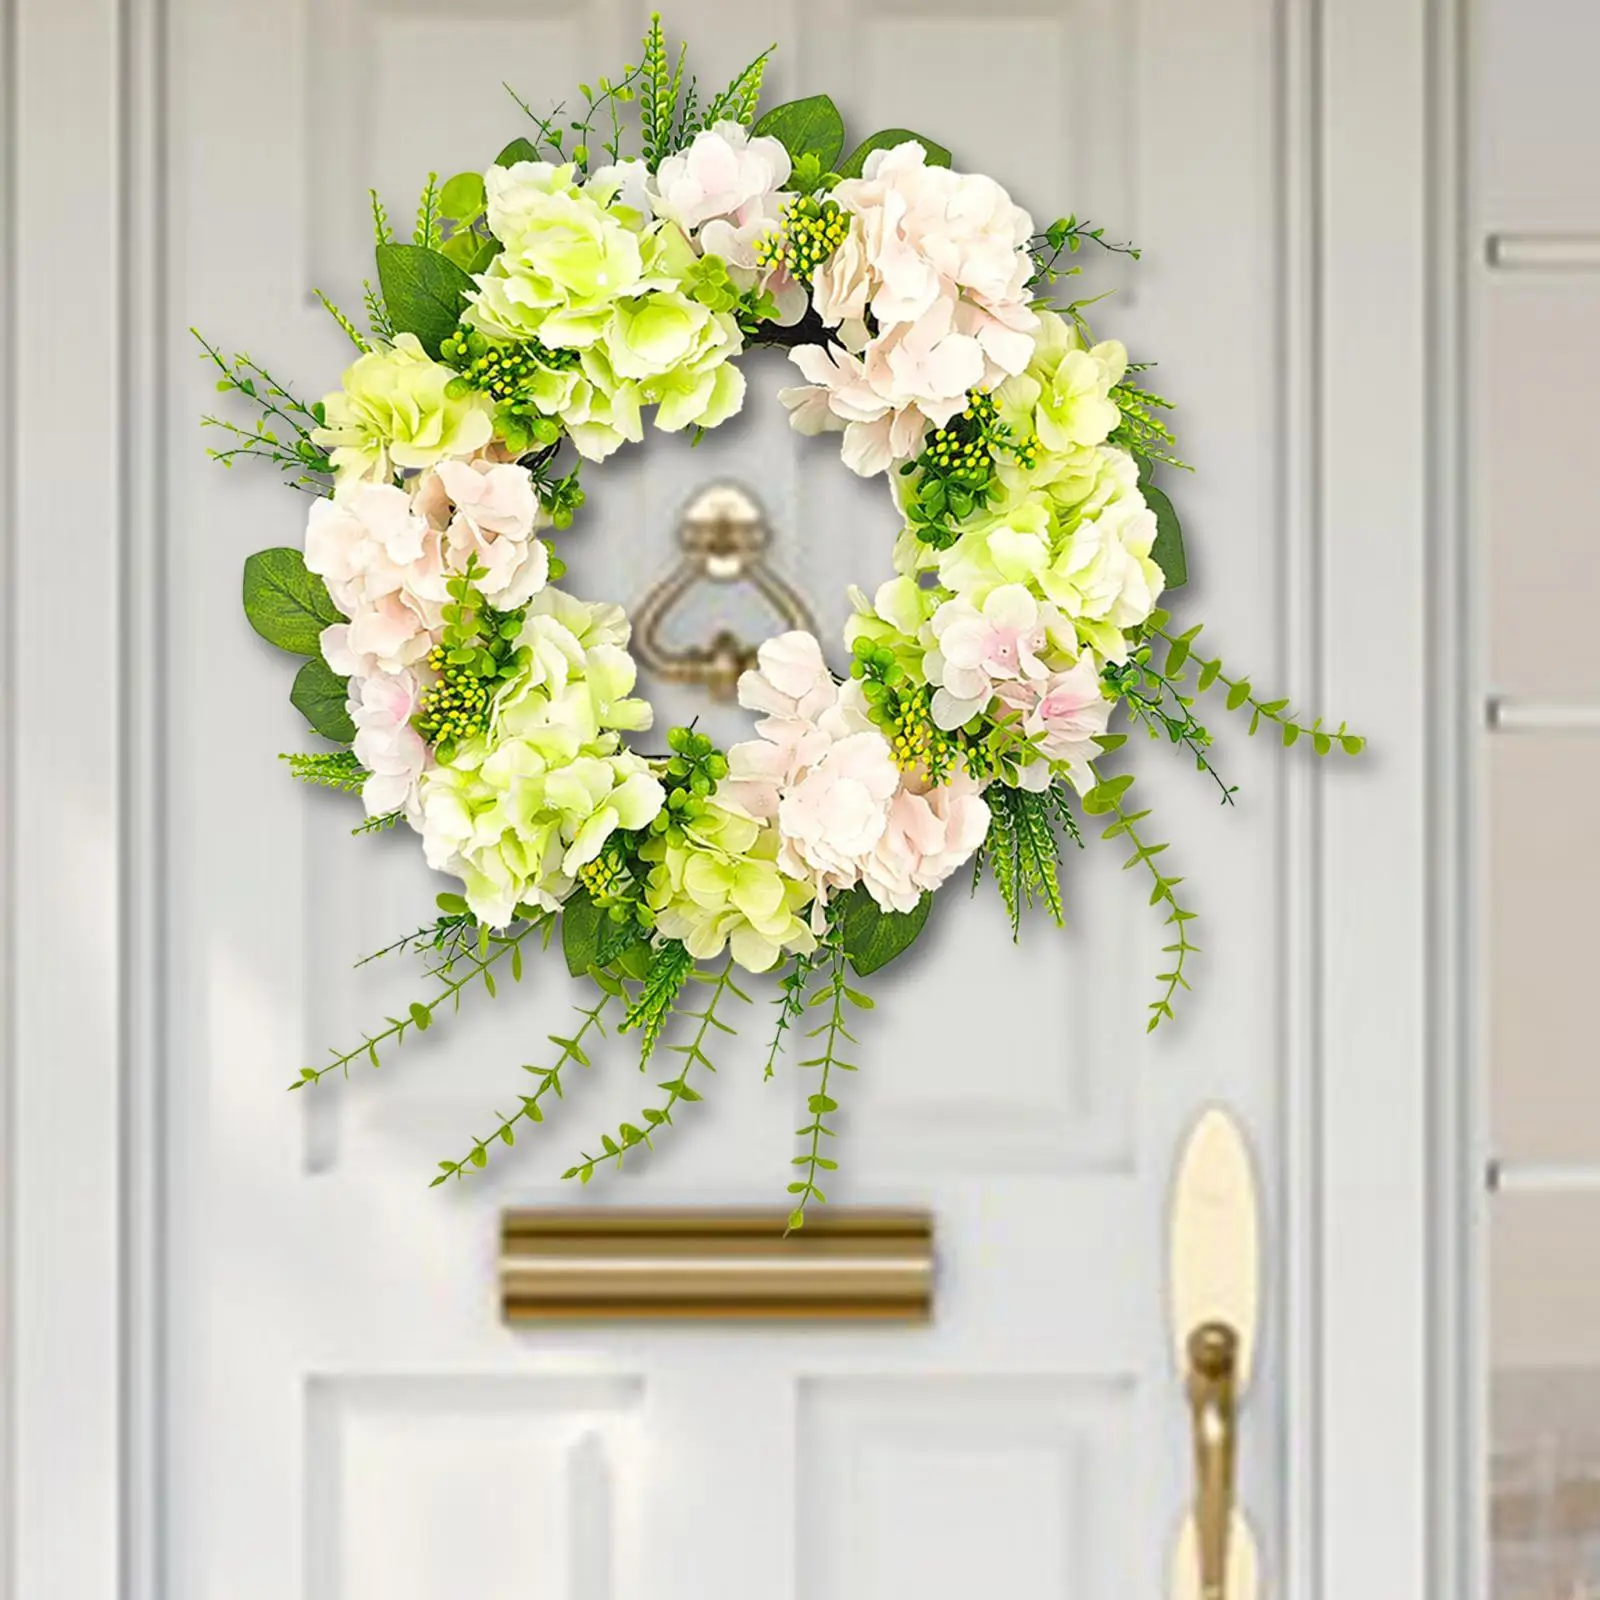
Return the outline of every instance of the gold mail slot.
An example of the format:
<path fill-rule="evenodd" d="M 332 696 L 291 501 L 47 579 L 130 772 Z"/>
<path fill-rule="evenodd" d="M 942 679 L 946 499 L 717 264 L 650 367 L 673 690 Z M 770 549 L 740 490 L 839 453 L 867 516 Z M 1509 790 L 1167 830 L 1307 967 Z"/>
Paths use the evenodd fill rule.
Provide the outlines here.
<path fill-rule="evenodd" d="M 778 1211 L 548 1208 L 506 1211 L 502 1217 L 500 1281 L 503 1314 L 508 1321 L 714 1319 L 926 1321 L 930 1315 L 933 1271 L 932 1217 L 915 1211 L 829 1209 L 808 1214 L 804 1229 L 785 1235 L 786 1214 Z"/>

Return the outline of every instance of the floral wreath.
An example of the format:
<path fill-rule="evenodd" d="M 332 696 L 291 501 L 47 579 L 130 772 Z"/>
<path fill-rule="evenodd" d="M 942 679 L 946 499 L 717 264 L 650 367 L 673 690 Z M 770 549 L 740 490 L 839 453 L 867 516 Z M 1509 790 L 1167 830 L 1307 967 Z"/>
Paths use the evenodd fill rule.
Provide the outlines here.
<path fill-rule="evenodd" d="M 1357 735 L 1301 722 L 1175 630 L 1157 600 L 1187 579 L 1181 529 L 1156 473 L 1179 468 L 1163 400 L 1117 342 L 1092 340 L 1080 304 L 1046 300 L 1085 243 L 1138 256 L 1070 215 L 1040 231 L 992 177 L 954 172 L 946 149 L 902 129 L 875 133 L 847 155 L 841 114 L 823 94 L 755 114 L 768 51 L 704 104 L 654 17 L 639 66 L 582 89 L 583 113 L 542 115 L 483 172 L 427 181 L 411 243 L 398 241 L 374 192 L 377 286 L 367 285 L 368 334 L 322 297 L 359 352 L 337 391 L 307 406 L 251 359 L 203 344 L 224 389 L 260 408 L 253 428 L 207 417 L 232 436 L 215 458 L 268 457 L 314 494 L 303 545 L 250 556 L 243 579 L 247 619 L 269 643 L 303 658 L 290 698 L 331 749 L 286 757 L 296 778 L 362 796 L 365 834 L 407 824 L 433 868 L 461 880 L 429 926 L 390 947 L 423 953 L 434 988 L 355 1047 L 302 1071 L 297 1088 L 379 1055 L 553 941 L 596 994 L 509 1114 L 432 1179 L 462 1178 L 535 1122 L 609 1021 L 677 1058 L 654 1103 L 566 1171 L 581 1180 L 655 1138 L 693 1101 L 743 972 L 780 974 L 768 1074 L 795 1034 L 813 1038 L 801 1066 L 816 1074 L 790 1189 L 793 1227 L 820 1192 L 852 1010 L 873 1004 L 856 986 L 917 940 L 936 890 L 961 868 L 996 884 L 1016 934 L 1025 906 L 1063 922 L 1059 850 L 1093 819 L 1126 845 L 1170 931 L 1148 1027 L 1168 1019 L 1187 978 L 1193 916 L 1129 792 L 1134 775 L 1102 771 L 1117 706 L 1153 737 L 1180 746 L 1231 803 L 1193 704 L 1204 690 L 1321 753 L 1361 750 Z M 715 428 L 742 407 L 741 351 L 783 345 L 804 381 L 780 394 L 800 432 L 839 431 L 847 468 L 886 480 L 903 520 L 892 580 L 854 601 L 843 682 L 804 631 L 769 638 L 738 688 L 756 735 L 724 752 L 694 728 L 672 728 L 662 755 L 640 754 L 623 740 L 650 727 L 621 608 L 565 593 L 552 540 L 583 504 L 578 471 L 644 434 Z M 622 153 L 635 105 L 640 154 Z"/>

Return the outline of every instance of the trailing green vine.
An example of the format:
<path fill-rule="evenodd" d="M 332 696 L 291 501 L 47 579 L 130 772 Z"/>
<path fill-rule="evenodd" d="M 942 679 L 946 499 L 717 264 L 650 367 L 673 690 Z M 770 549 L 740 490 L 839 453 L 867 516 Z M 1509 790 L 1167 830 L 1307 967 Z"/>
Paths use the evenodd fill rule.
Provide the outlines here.
<path fill-rule="evenodd" d="M 1261 701 L 1247 678 L 1231 676 L 1220 657 L 1204 658 L 1192 648 L 1204 625 L 1199 623 L 1176 637 L 1167 631 L 1168 614 L 1158 610 L 1149 619 L 1148 632 L 1170 646 L 1164 674 L 1174 683 L 1182 681 L 1191 660 L 1199 669 L 1196 684 L 1199 693 L 1206 693 L 1219 684 L 1227 690 L 1226 705 L 1231 712 L 1250 707 L 1249 735 L 1254 737 L 1264 719 L 1278 727 L 1284 747 L 1292 747 L 1302 736 L 1310 739 L 1317 755 L 1327 756 L 1337 744 L 1346 755 L 1359 755 L 1365 747 L 1365 738 L 1347 731 L 1347 724 L 1342 721 L 1335 730 L 1324 730 L 1322 717 L 1307 725 L 1289 710 L 1288 698 Z"/>
<path fill-rule="evenodd" d="M 802 1069 L 819 1069 L 820 1077 L 816 1091 L 808 1095 L 806 1105 L 812 1120 L 796 1132 L 803 1142 L 802 1153 L 793 1158 L 792 1165 L 801 1169 L 801 1176 L 788 1184 L 788 1193 L 795 1198 L 788 1220 L 788 1232 L 803 1228 L 807 1203 L 825 1204 L 827 1198 L 816 1182 L 820 1173 L 837 1170 L 837 1161 L 823 1154 L 823 1140 L 836 1137 L 835 1130 L 827 1125 L 826 1118 L 840 1108 L 829 1092 L 833 1071 L 857 1071 L 856 1066 L 839 1056 L 840 1041 L 857 1042 L 845 1023 L 845 1004 L 869 1010 L 875 1005 L 869 996 L 849 987 L 845 981 L 846 955 L 838 934 L 831 934 L 825 947 L 828 963 L 825 983 L 807 1002 L 808 1007 L 828 1006 L 828 1015 L 822 1023 L 808 1031 L 807 1037 L 823 1039 L 821 1054 L 798 1063 Z"/>
<path fill-rule="evenodd" d="M 1090 764 L 1096 783 L 1084 797 L 1084 810 L 1091 815 L 1112 814 L 1112 819 L 1102 831 L 1102 839 L 1126 836 L 1134 851 L 1122 864 L 1125 871 L 1142 864 L 1153 879 L 1149 904 L 1168 908 L 1163 922 L 1175 930 L 1176 941 L 1163 947 L 1163 953 L 1172 957 L 1171 970 L 1156 975 L 1164 987 L 1157 999 L 1149 1004 L 1150 1015 L 1145 1031 L 1152 1032 L 1162 1021 L 1174 1019 L 1173 1001 L 1178 989 L 1190 990 L 1185 973 L 1187 958 L 1200 950 L 1188 940 L 1188 924 L 1196 919 L 1196 913 L 1182 905 L 1175 892 L 1185 879 L 1165 875 L 1156 859 L 1170 848 L 1166 842 L 1146 842 L 1135 825 L 1151 815 L 1150 810 L 1129 811 L 1122 801 L 1135 780 L 1131 773 L 1103 779 L 1094 763 Z"/>
<path fill-rule="evenodd" d="M 641 1144 L 653 1148 L 653 1135 L 673 1123 L 673 1110 L 681 1104 L 698 1102 L 703 1096 L 688 1083 L 689 1072 L 696 1064 L 714 1073 L 716 1069 L 705 1049 L 706 1038 L 712 1029 L 731 1034 L 735 1031 L 717 1016 L 717 1008 L 724 995 L 729 992 L 748 1004 L 750 998 L 733 981 L 733 964 L 730 958 L 715 976 L 692 970 L 691 979 L 712 986 L 704 1011 L 684 1013 L 701 1024 L 691 1043 L 664 1047 L 685 1057 L 677 1076 L 656 1085 L 669 1093 L 664 1105 L 644 1108 L 641 1115 L 644 1127 L 631 1123 L 621 1124 L 616 1135 L 602 1135 L 600 1154 L 581 1153 L 580 1161 L 562 1174 L 564 1179 L 576 1178 L 585 1186 L 592 1178 L 597 1167 L 611 1161 L 620 1167 L 627 1152 Z"/>
<path fill-rule="evenodd" d="M 488 1162 L 490 1149 L 497 1141 L 506 1148 L 515 1145 L 515 1128 L 519 1122 L 542 1123 L 545 1114 L 539 1102 L 552 1091 L 558 1099 L 565 1097 L 560 1074 L 573 1061 L 587 1070 L 592 1063 L 581 1042 L 592 1029 L 605 1035 L 602 1017 L 616 995 L 603 988 L 593 1007 L 574 1006 L 583 1021 L 571 1036 L 548 1035 L 550 1042 L 560 1047 L 562 1053 L 551 1067 L 524 1065 L 523 1070 L 539 1077 L 541 1081 L 532 1093 L 520 1096 L 518 1109 L 509 1115 L 499 1115 L 498 1124 L 488 1137 L 476 1139 L 465 1157 L 459 1160 L 440 1160 L 438 1174 L 431 1180 L 430 1187 L 436 1187 L 453 1177 L 459 1179 L 470 1171 L 484 1168 Z"/>
<path fill-rule="evenodd" d="M 346 1052 L 332 1052 L 333 1060 L 319 1068 L 306 1066 L 291 1088 L 298 1089 L 339 1071 L 348 1077 L 349 1064 L 364 1056 L 375 1069 L 381 1065 L 380 1050 L 384 1045 L 400 1046 L 410 1028 L 422 1033 L 431 1026 L 436 1012 L 447 1003 L 458 1012 L 463 991 L 478 979 L 492 998 L 497 992 L 494 968 L 507 958 L 514 982 L 520 980 L 522 969 L 520 946 L 526 938 L 551 922 L 548 914 L 539 913 L 501 933 L 480 928 L 480 941 L 475 948 L 461 949 L 431 974 L 439 980 L 440 988 L 430 999 L 412 1001 L 404 1017 L 387 1017 L 385 1030 L 364 1037 L 362 1043 Z M 468 970 L 460 976 L 453 976 L 452 967 L 464 963 Z"/>

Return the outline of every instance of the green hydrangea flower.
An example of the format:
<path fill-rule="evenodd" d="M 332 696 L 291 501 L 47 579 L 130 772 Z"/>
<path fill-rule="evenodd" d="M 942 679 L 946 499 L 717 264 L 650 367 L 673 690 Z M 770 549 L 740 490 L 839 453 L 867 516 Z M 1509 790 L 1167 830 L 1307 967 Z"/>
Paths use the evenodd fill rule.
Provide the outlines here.
<path fill-rule="evenodd" d="M 345 372 L 341 389 L 324 398 L 324 425 L 313 430 L 313 441 L 331 451 L 332 464 L 340 478 L 368 478 L 387 483 L 398 470 L 423 470 L 446 458 L 470 456 L 490 442 L 492 404 L 485 395 L 461 391 L 454 370 L 430 359 L 414 334 L 401 333 L 391 346 L 377 348 L 359 357 Z"/>
<path fill-rule="evenodd" d="M 579 186 L 573 168 L 521 162 L 510 169 L 493 168 L 487 177 L 489 226 L 507 246 L 483 275 L 466 320 L 487 335 L 577 353 L 577 364 L 552 376 L 542 391 L 529 390 L 527 400 L 559 418 L 581 453 L 597 461 L 643 436 L 642 412 L 655 405 L 655 425 L 665 431 L 714 426 L 741 409 L 746 381 L 731 361 L 744 347 L 736 315 L 707 290 L 708 270 L 679 229 L 670 223 L 645 223 L 638 213 L 618 202 L 610 184 Z"/>
<path fill-rule="evenodd" d="M 713 803 L 705 806 L 692 829 L 654 837 L 643 846 L 640 854 L 652 864 L 645 899 L 660 935 L 681 941 L 697 960 L 711 959 L 729 947 L 734 961 L 750 972 L 767 972 L 785 951 L 808 953 L 816 948 L 816 936 L 799 913 L 814 899 L 813 889 L 782 874 L 776 864 L 779 842 L 775 829 Z"/>
<path fill-rule="evenodd" d="M 615 203 L 615 190 L 603 184 L 592 189 L 579 184 L 573 165 L 555 166 L 542 162 L 519 162 L 508 168 L 492 167 L 485 176 L 488 225 L 505 247 L 477 281 L 479 288 L 466 320 L 483 331 L 516 341 L 536 339 L 551 348 L 583 348 L 599 338 L 618 298 L 641 292 L 648 284 L 637 212 Z"/>
<path fill-rule="evenodd" d="M 637 668 L 626 650 L 629 628 L 621 607 L 585 603 L 552 588 L 537 595 L 517 640 L 519 673 L 498 691 L 487 732 L 461 741 L 447 760 L 425 773 L 420 788 L 424 849 L 431 867 L 460 876 L 472 911 L 493 926 L 505 926 L 520 902 L 552 909 L 568 897 L 582 868 L 597 857 L 614 831 L 646 828 L 662 807 L 666 792 L 645 761 L 622 747 L 618 731 L 647 728 L 652 717 L 649 702 L 631 697 Z"/>

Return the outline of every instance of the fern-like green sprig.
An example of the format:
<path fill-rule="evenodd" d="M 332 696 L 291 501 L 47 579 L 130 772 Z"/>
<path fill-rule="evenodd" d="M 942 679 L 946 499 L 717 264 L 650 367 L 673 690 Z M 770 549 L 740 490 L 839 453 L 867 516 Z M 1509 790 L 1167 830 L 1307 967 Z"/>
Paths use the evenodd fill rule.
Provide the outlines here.
<path fill-rule="evenodd" d="M 1175 892 L 1185 879 L 1165 875 L 1157 859 L 1170 848 L 1166 842 L 1146 842 L 1135 826 L 1151 815 L 1150 810 L 1128 811 L 1123 800 L 1135 780 L 1131 773 L 1103 779 L 1095 763 L 1089 765 L 1096 782 L 1083 799 L 1084 810 L 1091 815 L 1110 814 L 1111 820 L 1101 832 L 1106 840 L 1125 835 L 1134 850 L 1122 865 L 1125 871 L 1142 864 L 1153 879 L 1149 904 L 1168 908 L 1163 922 L 1175 930 L 1175 942 L 1163 947 L 1163 953 L 1172 957 L 1171 970 L 1156 975 L 1163 988 L 1157 999 L 1150 1003 L 1146 1032 L 1152 1031 L 1164 1020 L 1174 1019 L 1173 1001 L 1179 989 L 1190 990 L 1185 973 L 1187 957 L 1200 952 L 1188 939 L 1188 924 L 1196 919 L 1196 913 L 1182 905 Z"/>
<path fill-rule="evenodd" d="M 1126 377 L 1111 388 L 1110 397 L 1120 412 L 1119 422 L 1108 438 L 1107 443 L 1146 460 L 1160 461 L 1180 470 L 1192 471 L 1192 467 L 1175 453 L 1175 437 L 1163 414 L 1177 410 L 1174 402 L 1139 383 L 1136 376 L 1149 369 L 1149 363 L 1129 364 Z"/>
<path fill-rule="evenodd" d="M 602 991 L 593 1007 L 573 1007 L 583 1020 L 570 1036 L 548 1035 L 550 1042 L 560 1047 L 560 1055 L 552 1067 L 524 1065 L 523 1069 L 541 1079 L 531 1094 L 519 1096 L 518 1109 L 508 1115 L 496 1112 L 499 1122 L 489 1136 L 475 1140 L 467 1154 L 459 1160 L 441 1160 L 429 1187 L 436 1187 L 453 1177 L 459 1179 L 474 1170 L 480 1170 L 487 1166 L 491 1149 L 496 1142 L 507 1147 L 515 1145 L 517 1124 L 525 1121 L 531 1124 L 543 1123 L 545 1113 L 539 1102 L 552 1091 L 558 1099 L 565 1098 L 560 1074 L 573 1061 L 587 1070 L 592 1063 L 581 1041 L 593 1030 L 604 1036 L 603 1016 L 614 997 L 609 991 Z"/>
<path fill-rule="evenodd" d="M 385 303 L 376 287 L 368 280 L 363 280 L 363 297 L 371 335 L 387 342 L 393 342 L 395 331 Z"/>
<path fill-rule="evenodd" d="M 653 948 L 649 967 L 641 993 L 628 1009 L 619 1031 L 626 1032 L 636 1028 L 641 1031 L 640 1054 L 641 1071 L 648 1061 L 682 990 L 694 967 L 694 959 L 679 940 L 666 940 Z"/>
<path fill-rule="evenodd" d="M 1328 756 L 1336 745 L 1347 755 L 1359 755 L 1365 747 L 1365 737 L 1351 733 L 1343 721 L 1333 730 L 1324 729 L 1322 717 L 1307 725 L 1289 710 L 1289 699 L 1260 700 L 1248 679 L 1229 675 L 1220 657 L 1207 659 L 1192 648 L 1204 625 L 1198 624 L 1176 637 L 1167 631 L 1168 614 L 1157 610 L 1146 625 L 1148 633 L 1165 641 L 1169 647 L 1164 675 L 1174 683 L 1182 681 L 1191 659 L 1199 669 L 1196 685 L 1198 693 L 1206 693 L 1219 683 L 1227 690 L 1226 705 L 1231 712 L 1248 707 L 1251 713 L 1249 735 L 1254 736 L 1264 720 L 1277 726 L 1284 746 L 1291 747 L 1302 737 L 1309 738 L 1318 756 Z"/>
<path fill-rule="evenodd" d="M 644 161 L 653 172 L 681 141 L 684 124 L 693 120 L 694 82 L 690 79 L 688 100 L 683 99 L 687 46 L 681 44 L 675 62 L 670 57 L 659 13 L 653 13 L 644 37 L 642 66 L 641 121 Z M 680 105 L 686 114 L 680 121 Z"/>
<path fill-rule="evenodd" d="M 437 249 L 442 242 L 439 229 L 438 198 L 438 173 L 430 172 L 419 200 L 413 243 L 429 249 Z"/>
<path fill-rule="evenodd" d="M 362 836 L 386 832 L 393 828 L 401 819 L 404 813 L 397 809 L 387 813 L 369 816 L 350 830 L 352 836 Z"/>
<path fill-rule="evenodd" d="M 985 792 L 991 815 L 990 829 L 974 867 L 974 888 L 979 880 L 983 866 L 988 865 L 1007 910 L 1015 942 L 1019 937 L 1023 908 L 1042 903 L 1057 926 L 1065 925 L 1064 905 L 1059 883 L 1060 843 L 1055 829 L 1059 822 L 1081 844 L 1068 802 L 1051 789 L 1035 792 L 996 782 Z"/>
<path fill-rule="evenodd" d="M 479 948 L 462 951 L 454 960 L 434 973 L 440 987 L 429 999 L 412 1001 L 404 1017 L 387 1017 L 384 1030 L 364 1037 L 359 1045 L 346 1052 L 331 1051 L 333 1059 L 321 1067 L 304 1067 L 292 1090 L 316 1083 L 335 1071 L 348 1076 L 349 1064 L 364 1056 L 375 1069 L 381 1065 L 381 1049 L 387 1045 L 400 1046 L 411 1028 L 423 1033 L 431 1025 L 439 1009 L 448 1003 L 453 1012 L 459 1010 L 463 992 L 477 979 L 492 997 L 496 994 L 495 967 L 509 956 L 513 980 L 521 979 L 520 946 L 528 936 L 543 927 L 550 918 L 542 914 L 500 933 L 483 929 Z M 467 969 L 458 976 L 452 968 L 462 964 Z"/>
<path fill-rule="evenodd" d="M 727 86 L 713 97 L 706 108 L 703 122 L 709 128 L 722 120 L 734 120 L 749 126 L 754 121 L 766 66 L 776 48 L 775 44 L 765 50 L 734 76 Z"/>
<path fill-rule="evenodd" d="M 367 353 L 370 349 L 370 344 L 344 312 L 320 288 L 315 291 L 320 302 L 337 324 L 360 352 Z"/>
<path fill-rule="evenodd" d="M 393 242 L 393 233 L 386 209 L 376 188 L 369 188 L 369 196 L 373 226 L 375 245 L 382 246 Z"/>
<path fill-rule="evenodd" d="M 845 1004 L 869 1011 L 875 1003 L 868 996 L 847 986 L 843 942 L 834 931 L 825 945 L 827 968 L 825 984 L 807 1001 L 808 1007 L 828 1007 L 827 1018 L 808 1033 L 808 1037 L 822 1039 L 821 1053 L 800 1063 L 801 1068 L 821 1071 L 817 1089 L 807 1097 L 806 1106 L 812 1120 L 796 1131 L 803 1148 L 791 1163 L 800 1170 L 800 1176 L 788 1184 L 788 1192 L 794 1199 L 787 1227 L 791 1232 L 804 1227 L 806 1206 L 813 1201 L 826 1205 L 826 1195 L 817 1184 L 820 1173 L 837 1170 L 837 1162 L 823 1153 L 823 1140 L 837 1137 L 826 1119 L 840 1108 L 830 1092 L 833 1071 L 857 1071 L 855 1065 L 841 1058 L 841 1042 L 857 1042 L 845 1024 Z"/>
<path fill-rule="evenodd" d="M 345 792 L 359 791 L 370 774 L 350 749 L 331 752 L 303 753 L 285 753 L 279 757 L 288 763 L 293 777 L 302 782 Z"/>
<path fill-rule="evenodd" d="M 733 964 L 730 958 L 715 976 L 692 971 L 690 980 L 710 984 L 711 990 L 704 1011 L 685 1013 L 700 1023 L 692 1042 L 665 1047 L 685 1057 L 678 1075 L 657 1085 L 669 1095 L 662 1105 L 646 1108 L 641 1112 L 642 1127 L 633 1123 L 621 1123 L 616 1135 L 602 1135 L 600 1154 L 581 1152 L 580 1161 L 563 1174 L 564 1179 L 577 1178 L 582 1185 L 591 1181 L 596 1167 L 611 1161 L 620 1167 L 627 1152 L 642 1144 L 653 1148 L 653 1137 L 663 1128 L 673 1124 L 673 1111 L 683 1103 L 697 1103 L 703 1096 L 687 1082 L 691 1069 L 698 1065 L 713 1073 L 717 1071 L 704 1046 L 711 1029 L 730 1034 L 735 1031 L 717 1015 L 718 1006 L 728 992 L 748 1004 L 750 998 L 732 981 Z"/>

